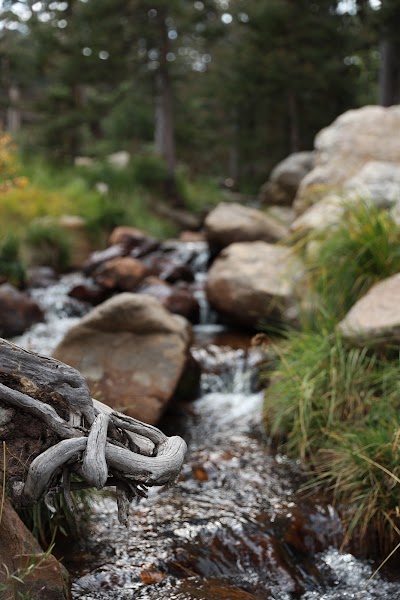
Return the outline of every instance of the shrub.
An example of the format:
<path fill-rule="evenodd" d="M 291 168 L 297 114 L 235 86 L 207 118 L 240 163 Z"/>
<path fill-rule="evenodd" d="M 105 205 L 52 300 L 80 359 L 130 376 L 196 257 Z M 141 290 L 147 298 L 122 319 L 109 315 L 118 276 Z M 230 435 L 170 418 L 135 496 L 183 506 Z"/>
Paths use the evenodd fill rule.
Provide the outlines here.
<path fill-rule="evenodd" d="M 20 255 L 20 241 L 16 236 L 11 234 L 0 240 L 0 280 L 3 276 L 7 281 L 19 287 L 23 282 L 25 278 L 25 272 Z"/>
<path fill-rule="evenodd" d="M 70 244 L 67 234 L 51 220 L 45 220 L 41 221 L 34 221 L 28 227 L 26 233 L 26 243 L 30 254 L 29 261 L 33 264 L 50 266 L 57 270 L 62 271 L 67 266 L 70 255 Z"/>

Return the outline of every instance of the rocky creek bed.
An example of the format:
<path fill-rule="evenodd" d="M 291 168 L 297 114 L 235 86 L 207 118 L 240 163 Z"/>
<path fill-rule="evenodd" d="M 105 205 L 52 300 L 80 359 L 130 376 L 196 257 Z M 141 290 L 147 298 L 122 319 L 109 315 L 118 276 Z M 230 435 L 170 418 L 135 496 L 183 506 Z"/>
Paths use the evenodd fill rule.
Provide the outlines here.
<path fill-rule="evenodd" d="M 83 600 L 127 600 L 133 598 L 152 600 L 212 600 L 216 599 L 325 600 L 353 599 L 372 600 L 400 599 L 400 585 L 377 576 L 368 583 L 375 565 L 338 551 L 342 537 L 340 522 L 333 508 L 313 497 L 305 497 L 298 491 L 304 479 L 298 464 L 290 462 L 283 456 L 272 456 L 260 427 L 262 395 L 256 388 L 256 376 L 248 347 L 250 337 L 232 335 L 219 324 L 195 326 L 195 337 L 192 353 L 202 366 L 201 393 L 194 403 L 175 406 L 168 411 L 159 427 L 168 434 L 177 433 L 187 441 L 190 450 L 176 487 L 153 489 L 148 499 L 132 507 L 129 528 L 122 527 L 118 522 L 115 501 L 111 493 L 96 494 L 93 500 L 90 521 L 78 545 L 58 549 L 73 578 L 73 598 Z M 42 354 L 50 353 L 69 327 L 86 311 L 83 307 L 65 295 L 77 276 L 69 275 L 51 287 L 34 293 L 47 312 L 47 322 L 35 326 L 16 341 Z"/>

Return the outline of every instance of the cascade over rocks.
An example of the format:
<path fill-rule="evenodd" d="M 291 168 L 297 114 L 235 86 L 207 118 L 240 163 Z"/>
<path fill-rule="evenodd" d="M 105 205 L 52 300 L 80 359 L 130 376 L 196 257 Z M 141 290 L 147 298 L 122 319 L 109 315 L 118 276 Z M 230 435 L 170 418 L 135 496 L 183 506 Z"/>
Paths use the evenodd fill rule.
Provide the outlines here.
<path fill-rule="evenodd" d="M 229 203 L 223 202 L 209 213 L 204 222 L 206 237 L 212 250 L 217 252 L 230 244 L 238 242 L 255 241 L 259 240 L 272 243 L 283 239 L 287 233 L 287 229 L 276 220 L 260 211 L 256 209 L 247 207 L 237 203 Z"/>
<path fill-rule="evenodd" d="M 374 285 L 350 310 L 338 326 L 338 330 L 351 344 L 365 346 L 400 344 L 400 306 L 399 302 L 400 292 L 400 272 Z"/>
<path fill-rule="evenodd" d="M 294 287 L 294 274 L 300 275 L 299 265 L 294 265 L 293 257 L 288 249 L 283 247 L 259 241 L 232 244 L 223 250 L 211 267 L 207 284 L 207 294 L 210 302 L 215 309 L 230 319 L 244 326 L 259 327 L 262 322 L 296 324 L 299 316 Z"/>
<path fill-rule="evenodd" d="M 111 407 L 123 410 L 126 414 L 152 424 L 158 421 L 172 397 L 185 368 L 188 357 L 191 332 L 190 324 L 182 317 L 170 314 L 154 297 L 125 292 L 117 295 L 98 306 L 69 331 L 64 339 L 54 352 L 54 356 L 79 370 L 88 382 L 92 395 Z"/>
<path fill-rule="evenodd" d="M 350 179 L 354 181 L 350 185 L 353 195 L 355 190 L 354 184 L 357 180 L 357 194 L 363 194 L 367 190 L 373 201 L 375 193 L 373 181 L 382 180 L 382 174 L 386 179 L 389 169 L 400 166 L 400 138 L 393 133 L 400 130 L 400 106 L 393 106 L 386 108 L 379 106 L 366 106 L 359 109 L 348 111 L 341 115 L 328 127 L 319 132 L 315 140 L 315 167 L 302 179 L 294 204 L 296 210 L 300 215 L 310 206 L 332 192 L 340 191 Z M 391 174 L 390 179 L 398 184 L 398 175 Z M 386 163 L 386 166 L 376 166 L 375 162 Z M 390 182 L 390 195 L 393 186 Z M 365 166 L 372 161 L 372 165 Z"/>

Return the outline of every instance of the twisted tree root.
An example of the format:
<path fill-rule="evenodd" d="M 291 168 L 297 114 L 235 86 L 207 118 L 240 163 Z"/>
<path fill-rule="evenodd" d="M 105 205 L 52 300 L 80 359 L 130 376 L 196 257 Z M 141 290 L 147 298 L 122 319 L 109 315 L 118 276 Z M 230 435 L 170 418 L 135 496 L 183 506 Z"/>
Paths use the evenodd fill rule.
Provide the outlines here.
<path fill-rule="evenodd" d="M 0 436 L 7 438 L 8 431 L 11 440 L 18 440 L 19 428 L 14 426 L 16 420 L 34 427 L 41 422 L 40 439 L 35 440 L 34 459 L 29 447 L 21 458 L 25 469 L 15 467 L 9 482 L 14 502 L 27 506 L 46 496 L 51 504 L 51 494 L 62 490 L 67 500 L 73 487 L 95 487 L 99 489 L 114 484 L 117 489 L 118 514 L 121 523 L 127 524 L 130 503 L 134 497 L 146 497 L 146 486 L 164 485 L 174 482 L 181 468 L 186 451 L 186 443 L 178 436 L 168 437 L 156 428 L 115 411 L 100 402 L 91 399 L 86 383 L 76 370 L 56 360 L 40 356 L 0 339 Z M 83 482 L 70 482 L 70 473 L 78 473 Z M 10 418 L 10 409 L 16 413 Z"/>

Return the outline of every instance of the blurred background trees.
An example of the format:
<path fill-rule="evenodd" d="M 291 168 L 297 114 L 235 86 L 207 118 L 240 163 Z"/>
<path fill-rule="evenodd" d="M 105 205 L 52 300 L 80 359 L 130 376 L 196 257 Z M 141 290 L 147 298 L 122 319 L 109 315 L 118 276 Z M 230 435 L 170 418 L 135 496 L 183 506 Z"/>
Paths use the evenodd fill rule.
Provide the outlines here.
<path fill-rule="evenodd" d="M 400 6 L 397 0 L 195 0 L 30 0 L 22 1 L 2 0 L 0 34 L 0 119 L 5 129 L 17 138 L 25 151 L 43 154 L 57 161 L 72 161 L 77 155 L 99 156 L 122 149 L 135 153 L 151 150 L 163 158 L 168 174 L 168 196 L 178 198 L 175 176 L 177 162 L 186 164 L 191 172 L 211 174 L 229 180 L 238 188 L 253 191 L 266 177 L 270 169 L 288 153 L 311 148 L 315 134 L 343 111 L 368 103 L 397 104 L 400 100 L 399 42 Z"/>

